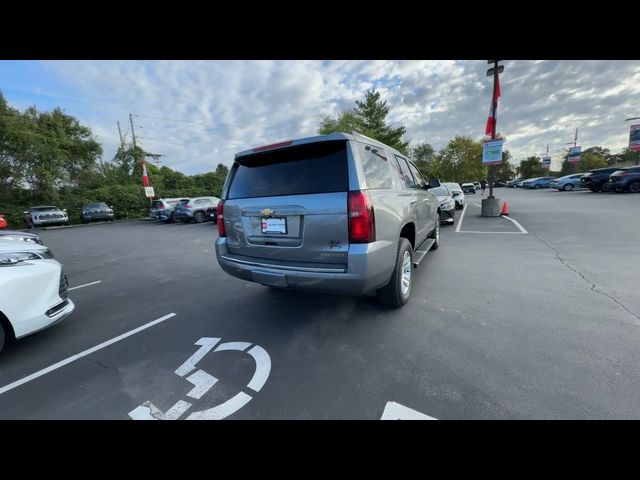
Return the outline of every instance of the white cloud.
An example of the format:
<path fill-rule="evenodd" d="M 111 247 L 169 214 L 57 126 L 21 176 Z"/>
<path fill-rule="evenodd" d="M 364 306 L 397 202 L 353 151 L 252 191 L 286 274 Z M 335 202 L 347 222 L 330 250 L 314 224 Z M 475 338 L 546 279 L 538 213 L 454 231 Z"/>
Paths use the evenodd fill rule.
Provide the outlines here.
<path fill-rule="evenodd" d="M 106 158 L 112 158 L 119 143 L 116 120 L 128 131 L 129 112 L 156 118 L 135 117 L 140 144 L 149 151 L 164 154 L 163 163 L 190 174 L 213 169 L 220 162 L 230 165 L 235 152 L 249 147 L 284 139 L 315 134 L 322 113 L 333 115 L 354 105 L 367 88 L 376 87 L 390 106 L 390 122 L 407 126 L 407 140 L 426 141 L 441 149 L 454 134 L 482 137 L 491 99 L 491 79 L 485 75 L 487 61 L 286 61 L 42 61 L 45 73 L 71 87 L 75 100 L 61 106 L 90 126 L 103 144 Z M 582 146 L 600 145 L 618 151 L 626 145 L 629 131 L 623 120 L 628 116 L 640 114 L 640 61 L 505 61 L 505 71 L 501 78 L 502 95 L 498 118 L 498 128 L 507 138 L 507 147 L 517 159 L 542 152 L 550 142 L 552 151 L 572 140 L 574 128 L 579 127 Z M 24 88 L 46 90 L 45 83 Z"/>

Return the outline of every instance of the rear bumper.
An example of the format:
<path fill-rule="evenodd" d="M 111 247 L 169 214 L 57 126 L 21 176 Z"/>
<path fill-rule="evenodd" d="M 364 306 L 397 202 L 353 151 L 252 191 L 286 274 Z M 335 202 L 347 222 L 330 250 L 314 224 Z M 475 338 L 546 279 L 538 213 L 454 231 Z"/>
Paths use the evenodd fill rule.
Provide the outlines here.
<path fill-rule="evenodd" d="M 369 244 L 353 244 L 349 246 L 348 263 L 344 268 L 325 268 L 322 264 L 318 264 L 318 268 L 302 268 L 291 265 L 273 266 L 262 263 L 260 258 L 236 255 L 229 253 L 225 238 L 218 238 L 215 243 L 217 260 L 223 270 L 230 275 L 248 281 L 270 286 L 323 293 L 329 293 L 351 295 L 362 295 L 381 287 L 389 282 L 395 263 L 397 245 L 391 242 L 379 241 Z"/>

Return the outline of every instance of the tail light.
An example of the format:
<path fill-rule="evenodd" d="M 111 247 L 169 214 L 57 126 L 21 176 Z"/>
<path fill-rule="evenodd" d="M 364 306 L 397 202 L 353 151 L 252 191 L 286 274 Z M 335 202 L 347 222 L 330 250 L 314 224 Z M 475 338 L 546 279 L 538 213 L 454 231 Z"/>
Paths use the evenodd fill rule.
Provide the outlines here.
<path fill-rule="evenodd" d="M 189 209 L 193 208 L 190 204 L 186 204 L 182 207 Z"/>
<path fill-rule="evenodd" d="M 370 243 L 375 241 L 375 221 L 373 208 L 370 200 L 366 193 L 361 191 L 349 192 L 348 201 L 349 223 L 349 239 L 350 243 Z"/>
<path fill-rule="evenodd" d="M 223 201 L 220 201 L 217 206 L 216 211 L 217 209 L 216 215 L 217 213 L 217 224 L 219 237 L 226 237 L 226 232 L 224 224 L 224 219 L 223 212 L 224 206 Z"/>

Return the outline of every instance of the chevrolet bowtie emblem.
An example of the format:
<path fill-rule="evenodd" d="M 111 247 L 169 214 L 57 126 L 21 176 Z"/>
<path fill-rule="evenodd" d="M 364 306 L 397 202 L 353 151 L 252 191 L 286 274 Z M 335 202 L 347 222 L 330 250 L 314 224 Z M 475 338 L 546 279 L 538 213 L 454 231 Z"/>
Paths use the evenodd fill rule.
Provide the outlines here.
<path fill-rule="evenodd" d="M 265 216 L 272 216 L 275 212 L 272 210 L 268 208 L 264 209 L 260 212 Z"/>

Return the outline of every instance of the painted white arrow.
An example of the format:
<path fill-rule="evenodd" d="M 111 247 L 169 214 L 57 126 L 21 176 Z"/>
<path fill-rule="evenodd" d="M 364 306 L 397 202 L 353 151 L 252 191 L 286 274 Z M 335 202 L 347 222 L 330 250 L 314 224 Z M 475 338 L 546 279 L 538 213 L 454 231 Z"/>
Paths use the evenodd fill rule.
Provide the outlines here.
<path fill-rule="evenodd" d="M 437 420 L 437 419 L 424 414 L 395 402 L 389 401 L 386 405 L 382 415 L 381 420 Z"/>

